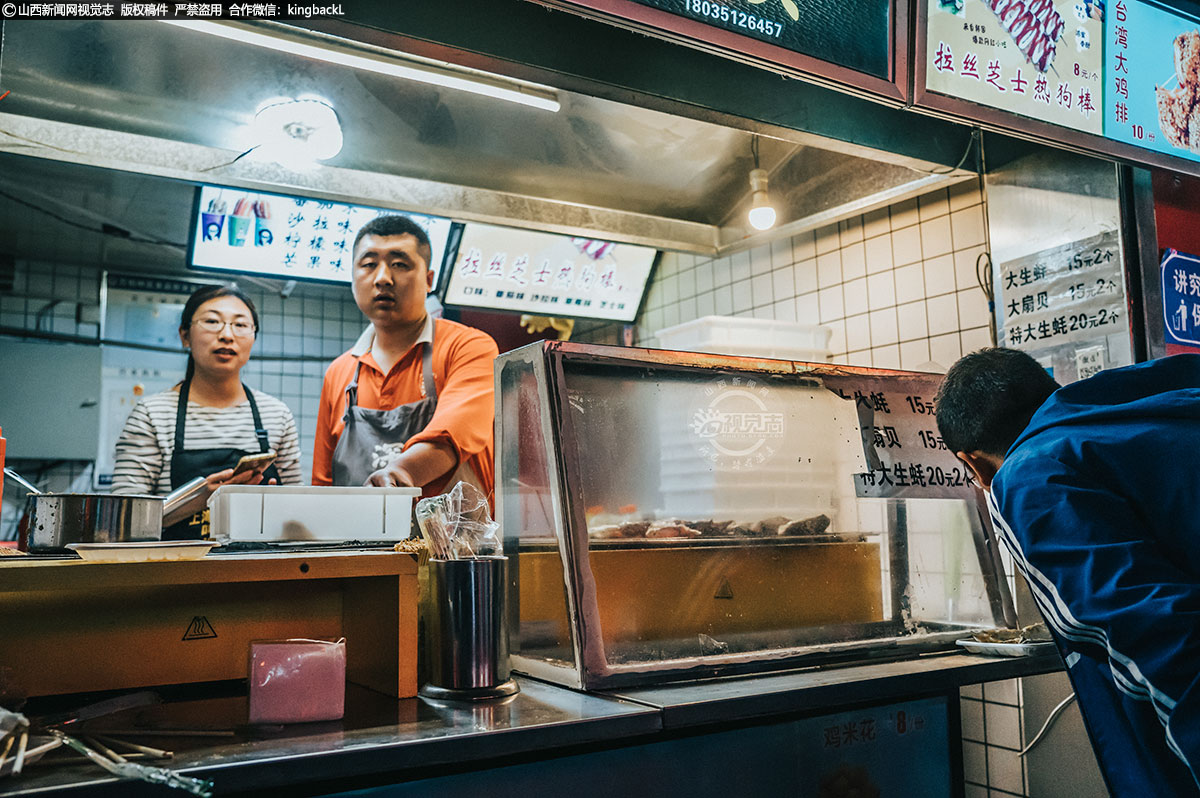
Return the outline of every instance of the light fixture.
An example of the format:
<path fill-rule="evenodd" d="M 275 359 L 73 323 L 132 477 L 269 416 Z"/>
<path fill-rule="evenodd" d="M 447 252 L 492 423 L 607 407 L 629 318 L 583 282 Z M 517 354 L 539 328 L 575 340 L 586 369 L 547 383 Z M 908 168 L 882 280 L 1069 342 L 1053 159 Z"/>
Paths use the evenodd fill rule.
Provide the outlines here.
<path fill-rule="evenodd" d="M 554 112 L 560 109 L 557 93 L 553 88 L 425 58 L 392 52 L 375 52 L 365 49 L 349 52 L 349 44 L 330 36 L 282 28 L 266 31 L 225 22 L 161 20 L 165 23 L 276 51 L 381 74 L 491 97 Z"/>
<path fill-rule="evenodd" d="M 759 159 L 759 136 L 753 135 L 751 142 L 751 150 L 754 162 L 754 166 L 749 175 L 751 190 L 751 204 L 748 213 L 748 221 L 753 228 L 761 231 L 769 229 L 775 225 L 777 217 L 775 209 L 770 203 L 768 192 L 768 172 L 760 167 Z"/>
<path fill-rule="evenodd" d="M 292 168 L 312 167 L 318 161 L 327 160 L 337 155 L 343 144 L 343 136 L 337 114 L 329 102 L 315 95 L 303 95 L 297 98 L 277 97 L 260 103 L 250 127 L 257 158 L 275 161 Z"/>
<path fill-rule="evenodd" d="M 768 176 L 766 170 L 759 168 L 754 168 L 750 173 L 750 182 L 752 193 L 751 206 L 748 213 L 748 220 L 751 226 L 757 230 L 767 230 L 775 225 L 777 216 L 776 211 L 770 203 L 767 191 Z"/>

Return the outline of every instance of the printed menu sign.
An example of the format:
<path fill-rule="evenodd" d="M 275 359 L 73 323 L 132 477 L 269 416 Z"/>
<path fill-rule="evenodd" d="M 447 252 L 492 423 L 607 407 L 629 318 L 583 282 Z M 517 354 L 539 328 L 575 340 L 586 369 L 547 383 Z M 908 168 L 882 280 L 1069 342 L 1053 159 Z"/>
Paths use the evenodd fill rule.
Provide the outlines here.
<path fill-rule="evenodd" d="M 426 230 L 431 246 L 430 266 L 434 271 L 435 286 L 452 224 L 451 220 L 372 207 L 215 186 L 200 186 L 194 213 L 190 268 L 240 272 L 276 278 L 350 282 L 352 275 L 353 242 L 359 228 L 378 216 L 394 214 L 407 216 Z"/>
<path fill-rule="evenodd" d="M 1087 239 L 1040 252 L 1001 264 L 997 313 L 1002 321 L 1002 345 L 1027 351 L 1042 350 L 1056 345 L 1091 340 L 1121 331 L 1126 323 L 1121 257 L 1117 232 L 1111 231 Z"/>
<path fill-rule="evenodd" d="M 854 475 L 855 495 L 861 498 L 963 498 L 970 495 L 970 484 L 967 468 L 948 448 L 938 433 L 933 400 L 942 377 L 936 374 L 898 376 L 889 380 L 889 391 L 878 391 L 878 383 L 853 376 L 822 376 L 823 384 L 841 398 L 854 401 L 862 432 L 867 471 Z"/>
<path fill-rule="evenodd" d="M 630 322 L 636 317 L 657 251 L 653 248 L 479 224 L 468 224 L 465 228 L 444 300 L 446 305 L 488 308 L 559 317 L 591 318 Z"/>
<path fill-rule="evenodd" d="M 1099 0 L 928 0 L 926 89 L 1089 133 L 1101 135 L 1103 127 L 1102 47 L 1104 31 L 1104 3 Z"/>
<path fill-rule="evenodd" d="M 1111 18 L 1106 32 L 1106 108 L 1105 135 L 1109 138 L 1185 158 L 1200 160 L 1200 21 L 1180 16 L 1178 12 L 1135 0 L 1119 0 L 1109 6 Z"/>

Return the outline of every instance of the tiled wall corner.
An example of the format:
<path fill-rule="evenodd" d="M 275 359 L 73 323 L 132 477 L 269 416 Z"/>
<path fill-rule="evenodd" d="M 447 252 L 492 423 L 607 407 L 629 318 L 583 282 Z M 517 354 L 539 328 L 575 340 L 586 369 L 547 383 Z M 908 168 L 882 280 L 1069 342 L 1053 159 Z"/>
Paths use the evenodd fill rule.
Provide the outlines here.
<path fill-rule="evenodd" d="M 832 329 L 831 354 L 835 363 L 892 368 L 945 370 L 964 353 L 992 344 L 988 303 L 976 277 L 975 264 L 987 247 L 984 201 L 978 180 L 973 180 L 743 252 L 717 258 L 675 253 L 665 253 L 638 320 L 636 344 L 655 347 L 657 331 L 707 315 L 730 315 L 826 325 Z M 599 327 L 576 339 L 610 343 L 612 334 Z"/>

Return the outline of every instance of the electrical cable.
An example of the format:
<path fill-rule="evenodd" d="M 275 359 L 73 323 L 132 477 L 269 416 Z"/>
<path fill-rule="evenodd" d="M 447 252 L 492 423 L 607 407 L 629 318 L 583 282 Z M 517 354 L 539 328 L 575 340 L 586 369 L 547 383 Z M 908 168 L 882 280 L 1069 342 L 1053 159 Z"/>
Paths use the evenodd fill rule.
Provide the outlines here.
<path fill-rule="evenodd" d="M 1030 743 L 1017 753 L 1019 757 L 1024 757 L 1035 745 L 1039 743 L 1051 724 L 1066 707 L 1071 701 L 1075 700 L 1076 694 L 1072 692 L 1050 712 L 1041 728 Z"/>
<path fill-rule="evenodd" d="M 41 332 L 44 319 L 46 315 L 55 307 L 63 302 L 63 299 L 55 299 L 50 301 L 38 311 L 35 316 L 35 331 Z"/>
<path fill-rule="evenodd" d="M 204 173 L 209 172 L 232 165 L 256 150 L 263 145 L 259 144 L 260 145 L 255 145 L 244 151 L 231 160 L 227 162 L 203 169 L 197 170 L 200 173 Z"/>
<path fill-rule="evenodd" d="M 988 304 L 989 320 L 989 329 L 993 346 L 997 345 L 997 333 L 995 319 L 995 306 L 993 266 L 989 252 L 985 250 L 978 255 L 975 264 L 975 274 L 978 286 L 984 294 Z"/>
<path fill-rule="evenodd" d="M 980 130 L 976 128 L 972 130 L 966 149 L 958 162 L 954 167 L 950 167 L 946 169 L 933 170 L 913 169 L 916 171 L 931 175 L 948 175 L 960 169 L 966 161 L 969 156 L 976 141 L 980 139 Z"/>
<path fill-rule="evenodd" d="M 51 149 L 59 152 L 77 155 L 87 155 L 87 153 L 80 151 L 44 143 L 12 132 L 0 127 L 0 133 L 11 138 L 44 148 Z"/>
<path fill-rule="evenodd" d="M 134 235 L 116 225 L 108 224 L 97 228 L 67 218 L 53 211 L 18 197 L 1 189 L 0 195 L 14 202 L 49 216 L 67 225 L 90 232 L 120 238 L 131 242 L 166 246 L 186 251 L 186 245 L 165 240 Z"/>

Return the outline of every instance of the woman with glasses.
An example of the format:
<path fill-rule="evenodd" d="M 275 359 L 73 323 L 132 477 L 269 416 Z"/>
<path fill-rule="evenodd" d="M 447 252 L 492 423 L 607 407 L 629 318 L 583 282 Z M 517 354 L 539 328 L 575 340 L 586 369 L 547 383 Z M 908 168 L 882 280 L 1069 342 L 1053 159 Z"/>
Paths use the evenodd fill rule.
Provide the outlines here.
<path fill-rule="evenodd" d="M 223 484 L 253 484 L 265 480 L 272 483 L 297 484 L 301 481 L 298 436 L 293 414 L 281 400 L 243 385 L 239 373 L 249 358 L 259 324 L 253 302 L 237 287 L 220 285 L 203 287 L 192 294 L 184 308 L 178 334 L 189 355 L 185 379 L 172 389 L 141 399 L 132 411 L 116 445 L 113 492 L 163 495 L 199 476 L 207 478 L 209 494 Z M 164 539 L 194 539 L 208 537 L 208 512 L 205 508 L 186 520 L 164 529 Z M 274 451 L 278 455 L 271 467 L 234 474 L 233 468 L 243 455 Z"/>

